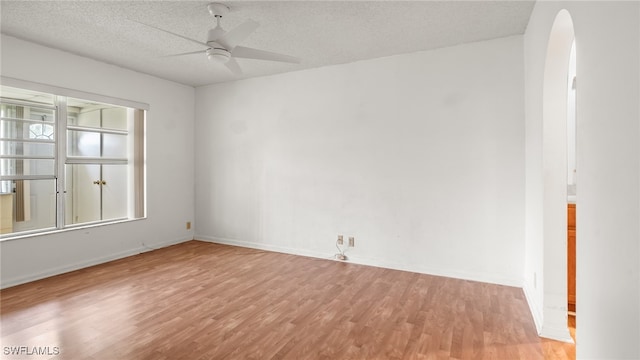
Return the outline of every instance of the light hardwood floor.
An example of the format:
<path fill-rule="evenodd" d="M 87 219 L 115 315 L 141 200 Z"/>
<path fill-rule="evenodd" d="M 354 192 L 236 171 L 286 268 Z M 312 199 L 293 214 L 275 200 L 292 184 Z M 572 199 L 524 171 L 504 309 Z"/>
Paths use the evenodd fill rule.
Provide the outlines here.
<path fill-rule="evenodd" d="M 63 359 L 424 359 L 570 359 L 575 357 L 575 346 L 538 338 L 522 289 L 516 288 L 242 248 L 192 241 L 0 291 L 2 350 L 8 346 L 59 347 L 60 355 L 47 357 L 23 356 L 30 359 L 52 358 Z M 12 360 L 20 356 L 4 356 Z"/>

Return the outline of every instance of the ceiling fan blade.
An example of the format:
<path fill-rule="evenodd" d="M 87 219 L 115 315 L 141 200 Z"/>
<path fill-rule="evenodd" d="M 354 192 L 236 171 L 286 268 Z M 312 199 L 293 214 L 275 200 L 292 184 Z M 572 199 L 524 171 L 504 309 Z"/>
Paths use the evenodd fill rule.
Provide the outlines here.
<path fill-rule="evenodd" d="M 233 73 L 236 75 L 241 75 L 242 73 L 242 71 L 237 61 L 233 58 L 229 58 L 229 59 L 225 64 L 228 69 Z"/>
<path fill-rule="evenodd" d="M 131 20 L 132 21 L 151 28 L 176 36 L 188 41 L 204 46 L 209 47 L 206 43 L 193 39 L 184 36 L 170 31 L 159 28 L 155 26 L 140 22 L 139 21 Z"/>
<path fill-rule="evenodd" d="M 262 50 L 244 47 L 240 46 L 237 46 L 231 51 L 232 57 L 243 58 L 273 61 L 293 63 L 300 63 L 301 59 L 291 56 Z"/>
<path fill-rule="evenodd" d="M 186 52 L 184 53 L 172 54 L 161 56 L 164 57 L 174 57 L 187 55 L 198 54 L 205 54 L 205 50 L 197 50 L 199 51 Z"/>
<path fill-rule="evenodd" d="M 217 42 L 225 47 L 226 49 L 231 50 L 244 40 L 259 27 L 259 23 L 252 20 L 248 20 L 243 23 L 219 37 L 216 41 Z"/>

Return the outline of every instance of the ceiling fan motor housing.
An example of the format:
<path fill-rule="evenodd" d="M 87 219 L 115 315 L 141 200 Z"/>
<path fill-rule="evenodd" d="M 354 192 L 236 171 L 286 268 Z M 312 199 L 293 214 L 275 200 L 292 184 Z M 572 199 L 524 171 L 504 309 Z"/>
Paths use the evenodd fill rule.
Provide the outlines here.
<path fill-rule="evenodd" d="M 224 63 L 228 62 L 231 56 L 230 52 L 215 43 L 211 43 L 213 47 L 207 50 L 206 53 L 209 60 L 212 60 L 220 63 Z"/>

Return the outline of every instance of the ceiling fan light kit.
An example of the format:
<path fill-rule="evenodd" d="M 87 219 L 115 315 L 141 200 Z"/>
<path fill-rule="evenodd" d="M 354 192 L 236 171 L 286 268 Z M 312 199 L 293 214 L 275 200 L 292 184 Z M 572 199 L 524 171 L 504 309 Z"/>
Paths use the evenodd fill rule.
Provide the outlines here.
<path fill-rule="evenodd" d="M 226 50 L 222 48 L 211 48 L 206 50 L 206 53 L 209 60 L 215 61 L 219 63 L 223 63 L 223 64 L 228 62 L 231 56 L 231 54 Z"/>
<path fill-rule="evenodd" d="M 164 29 L 140 22 L 139 23 L 152 28 L 181 38 L 207 48 L 203 50 L 171 55 L 168 56 L 179 56 L 195 54 L 204 52 L 209 60 L 224 64 L 233 74 L 241 74 L 242 72 L 235 58 L 244 58 L 260 60 L 294 63 L 300 63 L 300 59 L 290 56 L 241 46 L 237 45 L 242 42 L 254 32 L 259 27 L 258 23 L 252 20 L 248 20 L 229 31 L 225 31 L 221 26 L 221 18 L 230 11 L 229 7 L 220 3 L 211 3 L 206 6 L 208 11 L 216 20 L 216 26 L 208 31 L 206 42 L 199 41 Z"/>

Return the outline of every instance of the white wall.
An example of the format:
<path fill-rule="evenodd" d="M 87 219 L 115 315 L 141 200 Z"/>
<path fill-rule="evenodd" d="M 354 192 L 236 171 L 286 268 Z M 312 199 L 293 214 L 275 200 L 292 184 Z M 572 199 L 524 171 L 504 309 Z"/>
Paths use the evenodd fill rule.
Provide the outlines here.
<path fill-rule="evenodd" d="M 543 264 L 543 204 L 542 139 L 542 92 L 544 80 L 544 66 L 546 57 L 547 41 L 555 17 L 545 18 L 546 22 L 534 21 L 535 12 L 528 25 L 524 38 L 525 88 L 525 111 L 526 115 L 525 132 L 526 136 L 525 151 L 526 162 L 525 167 L 525 234 L 524 289 L 535 321 L 539 332 L 542 326 L 544 295 L 543 281 L 544 277 Z M 534 37 L 533 33 L 543 33 Z"/>
<path fill-rule="evenodd" d="M 518 36 L 436 50 L 197 88 L 196 93 L 196 238 L 328 258 L 335 254 L 336 235 L 355 236 L 356 247 L 346 254 L 355 262 L 518 286 L 522 284 L 524 240 L 524 80 L 522 37 Z"/>
<path fill-rule="evenodd" d="M 549 300 L 542 291 L 539 283 L 536 289 L 533 283 L 533 273 L 554 272 L 562 270 L 544 267 L 541 217 L 544 211 L 539 198 L 543 185 L 542 152 L 542 83 L 549 32 L 555 16 L 563 7 L 569 10 L 575 26 L 577 53 L 578 102 L 577 107 L 577 150 L 580 184 L 577 190 L 577 359 L 640 359 L 640 276 L 640 205 L 637 200 L 640 195 L 640 110 L 638 106 L 640 55 L 640 4 L 636 2 L 537 2 L 525 35 L 527 187 L 525 286 L 533 309 L 542 309 Z"/>
<path fill-rule="evenodd" d="M 194 172 L 193 149 L 194 115 L 194 89 L 189 87 L 38 45 L 2 35 L 1 72 L 2 76 L 135 101 L 149 104 L 150 108 L 147 117 L 147 219 L 87 229 L 67 231 L 51 235 L 41 235 L 0 242 L 1 260 L 1 285 L 5 287 L 143 251 L 148 247 L 157 247 L 194 238 L 191 230 L 185 230 L 185 222 L 194 219 Z"/>

